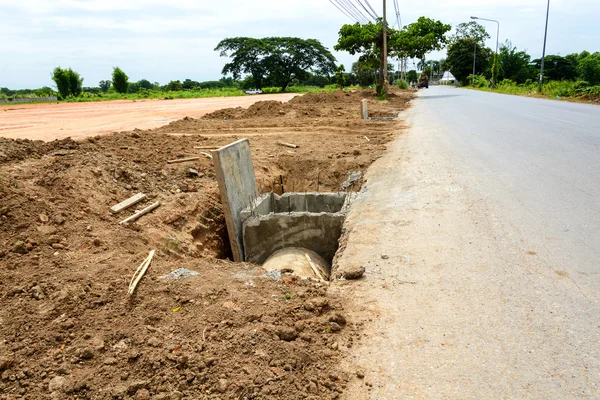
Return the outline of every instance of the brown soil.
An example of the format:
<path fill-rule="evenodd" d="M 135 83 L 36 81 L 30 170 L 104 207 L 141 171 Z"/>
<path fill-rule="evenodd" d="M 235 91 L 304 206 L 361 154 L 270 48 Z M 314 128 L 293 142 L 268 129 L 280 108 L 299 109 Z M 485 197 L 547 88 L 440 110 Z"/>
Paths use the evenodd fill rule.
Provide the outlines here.
<path fill-rule="evenodd" d="M 344 318 L 344 306 L 324 285 L 288 276 L 267 276 L 260 267 L 222 260 L 230 254 L 212 161 L 193 147 L 217 147 L 247 136 L 250 140 L 259 185 L 262 191 L 285 191 L 337 191 L 350 171 L 363 171 L 383 152 L 400 122 L 359 120 L 359 99 L 369 96 L 373 112 L 392 113 L 406 108 L 411 94 L 402 94 L 378 103 L 372 93 L 309 94 L 286 103 L 260 102 L 247 109 L 223 110 L 199 119 L 186 118 L 153 130 L 123 132 L 76 142 L 68 139 L 49 143 L 2 139 L 0 146 L 0 398 L 78 398 L 101 399 L 121 398 L 152 399 L 205 398 L 266 399 L 337 398 L 350 379 L 359 379 L 340 372 L 338 365 L 347 348 L 356 344 L 359 326 Z M 130 226 L 118 225 L 132 210 L 113 216 L 108 208 L 140 191 L 150 196 L 138 209 L 158 200 L 163 205 Z M 151 249 L 157 249 L 155 259 L 132 299 L 128 299 L 127 290 L 132 274 Z M 200 274 L 180 281 L 165 281 L 159 277 L 181 267 L 196 271 Z M 200 155 L 200 161 L 167 165 L 167 160 Z M 301 146 L 294 150 L 277 144 L 280 140 Z"/>

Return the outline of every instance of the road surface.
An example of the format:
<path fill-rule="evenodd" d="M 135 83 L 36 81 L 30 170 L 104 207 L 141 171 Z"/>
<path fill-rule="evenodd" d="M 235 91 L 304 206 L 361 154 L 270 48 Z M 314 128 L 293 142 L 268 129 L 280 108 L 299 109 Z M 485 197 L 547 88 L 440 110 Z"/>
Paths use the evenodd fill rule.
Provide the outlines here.
<path fill-rule="evenodd" d="M 406 116 L 410 128 L 391 145 L 389 151 L 371 167 L 367 175 L 367 189 L 353 207 L 347 220 L 348 242 L 339 265 L 358 263 L 367 267 L 364 280 L 337 285 L 341 295 L 352 299 L 353 318 L 364 321 L 367 330 L 360 345 L 351 346 L 346 367 L 351 372 L 362 368 L 367 376 L 351 385 L 346 398 L 395 399 L 600 398 L 600 178 L 600 108 L 596 106 L 503 95 L 443 87 L 433 87 L 422 92 Z"/>
<path fill-rule="evenodd" d="M 298 94 L 286 94 L 288 93 L 253 96 L 163 100 L 114 101 L 79 103 L 13 104 L 0 105 L 0 137 L 49 141 L 69 137 L 76 139 L 127 130 L 156 128 L 185 117 L 198 118 L 207 113 L 220 109 L 240 106 L 246 108 L 258 101 L 267 100 L 287 101 Z"/>

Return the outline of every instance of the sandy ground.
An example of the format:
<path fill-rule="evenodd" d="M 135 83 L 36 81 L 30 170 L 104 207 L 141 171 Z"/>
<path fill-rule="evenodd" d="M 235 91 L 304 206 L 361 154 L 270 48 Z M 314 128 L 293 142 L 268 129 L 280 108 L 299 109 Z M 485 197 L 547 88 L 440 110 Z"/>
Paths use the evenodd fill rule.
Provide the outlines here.
<path fill-rule="evenodd" d="M 248 136 L 260 192 L 281 192 L 282 186 L 295 191 L 338 191 L 350 171 L 364 171 L 385 152 L 386 146 L 400 131 L 402 121 L 363 121 L 359 115 L 361 99 L 367 97 L 373 114 L 399 113 L 407 107 L 413 93 L 404 91 L 381 103 L 371 91 L 306 94 L 284 103 L 273 101 L 258 102 L 247 109 L 235 108 L 211 113 L 199 119 L 184 118 L 159 128 L 95 136 L 77 142 L 70 139 L 46 142 L 0 138 L 0 350 L 0 399 L 286 399 L 337 399 L 351 381 L 359 378 L 338 369 L 342 358 L 358 343 L 361 325 L 345 318 L 345 301 L 320 282 L 301 281 L 288 274 L 269 276 L 258 266 L 224 260 L 230 252 L 212 160 L 200 153 Z M 158 252 L 132 299 L 126 293 L 133 272 L 153 248 Z M 147 200 L 114 216 L 109 207 L 139 192 L 149 195 Z M 119 225 L 120 220 L 158 200 L 161 207 L 130 225 Z M 180 267 L 200 274 L 178 282 L 161 278 Z M 198 155 L 197 160 L 169 165 L 166 160 Z M 296 150 L 276 144 L 280 140 L 300 145 Z M 363 180 L 348 189 L 359 190 Z"/>
<path fill-rule="evenodd" d="M 562 399 L 599 397 L 598 380 L 600 365 L 597 302 L 586 297 L 564 271 L 557 270 L 553 260 L 542 256 L 524 240 L 518 226 L 505 217 L 506 210 L 489 193 L 475 171 L 453 152 L 443 124 L 432 123 L 430 115 L 431 99 L 428 92 L 417 99 L 406 117 L 410 129 L 390 146 L 390 150 L 368 170 L 365 192 L 353 206 L 347 221 L 346 249 L 339 260 L 340 267 L 356 264 L 366 266 L 365 278 L 360 281 L 336 285 L 349 304 L 351 320 L 365 322 L 362 345 L 351 349 L 346 367 L 349 373 L 361 370 L 365 379 L 350 382 L 345 399 Z"/>
<path fill-rule="evenodd" d="M 207 113 L 227 107 L 248 107 L 258 101 L 272 100 L 287 101 L 298 94 L 274 94 L 268 95 L 235 97 L 163 100 L 115 101 L 80 103 L 57 103 L 22 105 L 0 105 L 0 137 L 49 141 L 70 137 L 75 140 L 97 135 L 127 130 L 155 128 L 185 117 L 198 118 Z"/>

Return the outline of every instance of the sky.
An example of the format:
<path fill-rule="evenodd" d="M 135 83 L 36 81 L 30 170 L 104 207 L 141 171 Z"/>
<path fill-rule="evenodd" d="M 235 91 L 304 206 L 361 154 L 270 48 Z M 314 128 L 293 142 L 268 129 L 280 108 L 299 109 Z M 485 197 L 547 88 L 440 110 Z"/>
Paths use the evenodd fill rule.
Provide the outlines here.
<path fill-rule="evenodd" d="M 131 82 L 146 79 L 164 84 L 172 80 L 189 78 L 197 81 L 218 80 L 226 60 L 213 50 L 223 38 L 241 36 L 254 37 L 287 36 L 318 39 L 333 52 L 337 59 L 348 71 L 357 57 L 332 51 L 342 24 L 354 22 L 326 0 L 262 0 L 258 1 L 226 0 L 213 1 L 185 0 L 0 0 L 0 86 L 15 89 L 53 86 L 50 76 L 54 67 L 72 68 L 84 77 L 84 86 L 97 86 L 99 80 L 109 80 L 114 66 L 118 66 L 128 74 Z M 427 16 L 455 26 L 462 22 L 468 22 L 471 15 L 500 20 L 500 42 L 510 39 L 515 47 L 526 50 L 535 58 L 541 57 L 547 0 L 472 0 L 414 1 L 399 0 L 402 23 L 407 24 L 416 21 L 419 16 Z M 600 0 L 551 0 L 547 54 L 567 54 L 584 50 L 600 51 L 600 32 L 597 23 L 600 13 Z M 483 22 L 492 37 L 487 44 L 495 48 L 496 24 Z M 370 0 L 377 13 L 381 15 L 383 0 Z M 387 0 L 389 19 L 395 18 L 393 1 Z M 428 58 L 438 59 L 444 57 L 444 52 L 431 53 Z"/>

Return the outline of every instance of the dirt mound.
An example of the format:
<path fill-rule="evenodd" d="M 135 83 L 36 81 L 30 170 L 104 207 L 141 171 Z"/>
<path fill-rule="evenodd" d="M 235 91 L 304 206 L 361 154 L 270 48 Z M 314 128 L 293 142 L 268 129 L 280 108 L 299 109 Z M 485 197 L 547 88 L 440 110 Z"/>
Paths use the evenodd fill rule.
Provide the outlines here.
<path fill-rule="evenodd" d="M 329 93 L 308 93 L 302 96 L 297 96 L 293 98 L 288 102 L 291 104 L 317 104 L 321 103 L 344 102 L 348 100 L 348 98 L 353 97 L 353 93 L 349 92 L 341 91 L 337 91 Z"/>
<path fill-rule="evenodd" d="M 203 119 L 218 119 L 218 120 L 239 118 L 243 117 L 244 111 L 245 109 L 241 107 L 234 108 L 229 108 L 218 110 L 203 116 Z"/>
<path fill-rule="evenodd" d="M 38 157 L 52 151 L 61 150 L 69 150 L 78 148 L 78 143 L 69 138 L 61 140 L 52 141 L 47 143 L 42 141 L 34 141 L 23 139 L 11 140 L 13 139 L 0 138 L 0 164 L 12 161 L 25 159 L 31 157 Z"/>

